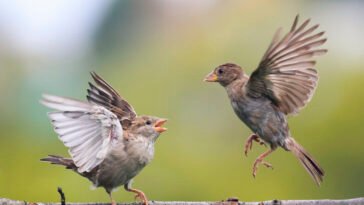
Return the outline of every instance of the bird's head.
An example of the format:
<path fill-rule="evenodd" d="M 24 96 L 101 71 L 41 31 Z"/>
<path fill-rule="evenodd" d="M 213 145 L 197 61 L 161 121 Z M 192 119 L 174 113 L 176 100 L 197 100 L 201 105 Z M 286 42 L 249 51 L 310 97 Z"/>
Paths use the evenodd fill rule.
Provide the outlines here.
<path fill-rule="evenodd" d="M 167 128 L 163 127 L 163 125 L 167 120 L 165 119 L 152 116 L 137 116 L 133 121 L 129 129 L 131 133 L 138 135 L 140 135 L 144 137 L 152 140 L 156 140 L 160 134 L 161 133 L 167 130 Z"/>
<path fill-rule="evenodd" d="M 225 87 L 226 86 L 238 79 L 242 78 L 244 75 L 244 73 L 241 67 L 235 64 L 231 63 L 227 63 L 222 65 L 221 65 L 216 68 L 210 73 L 205 77 L 204 81 L 209 82 L 217 82 L 221 84 L 221 85 Z"/>

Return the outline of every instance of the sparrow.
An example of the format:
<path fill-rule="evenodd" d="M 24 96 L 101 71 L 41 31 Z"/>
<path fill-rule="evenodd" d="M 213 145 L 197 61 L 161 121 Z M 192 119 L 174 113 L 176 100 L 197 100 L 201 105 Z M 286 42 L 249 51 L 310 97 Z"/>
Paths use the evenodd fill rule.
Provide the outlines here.
<path fill-rule="evenodd" d="M 49 108 L 57 110 L 48 114 L 55 131 L 58 135 L 60 139 L 68 149 L 71 158 L 65 158 L 54 154 L 40 160 L 49 162 L 52 164 L 61 165 L 68 169 L 70 169 L 91 181 L 94 187 L 103 187 L 109 195 L 112 205 L 117 205 L 112 197 L 112 191 L 119 186 L 123 185 L 126 191 L 136 193 L 136 198 L 140 199 L 146 205 L 148 205 L 148 200 L 145 194 L 140 190 L 135 189 L 131 187 L 132 180 L 144 167 L 150 163 L 154 155 L 154 145 L 160 134 L 167 130 L 162 126 L 167 120 L 159 117 L 141 115 L 138 116 L 132 106 L 122 97 L 105 81 L 99 76 L 93 72 L 91 74 L 96 84 L 90 83 L 86 102 L 68 98 L 44 94 L 41 103 Z"/>
<path fill-rule="evenodd" d="M 232 106 L 235 113 L 250 129 L 253 133 L 247 140 L 245 144 L 245 156 L 251 150 L 253 141 L 269 145 L 270 149 L 259 156 L 255 161 L 253 165 L 253 176 L 255 178 L 259 164 L 272 168 L 272 165 L 262 160 L 269 155 L 279 147 L 294 154 L 313 179 L 319 185 L 323 181 L 324 171 L 308 152 L 293 138 L 290 132 L 287 120 L 287 115 L 297 114 L 311 99 L 317 86 L 318 76 L 315 66 L 315 57 L 326 53 L 327 49 L 318 48 L 325 43 L 327 39 L 323 37 L 324 32 L 315 32 L 320 25 L 309 26 L 310 18 L 298 26 L 299 16 L 297 15 L 289 32 L 281 38 L 281 27 L 277 30 L 268 48 L 262 58 L 256 70 L 249 77 L 240 66 L 232 63 L 223 64 L 217 67 L 205 77 L 204 81 L 211 82 L 217 82 L 224 87 L 230 100 Z"/>

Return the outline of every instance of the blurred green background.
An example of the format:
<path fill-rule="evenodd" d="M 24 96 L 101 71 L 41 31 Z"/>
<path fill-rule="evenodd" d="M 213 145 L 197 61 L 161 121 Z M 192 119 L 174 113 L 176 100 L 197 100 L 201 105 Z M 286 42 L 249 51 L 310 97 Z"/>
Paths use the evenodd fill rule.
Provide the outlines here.
<path fill-rule="evenodd" d="M 139 114 L 155 115 L 168 118 L 168 131 L 159 138 L 154 161 L 135 178 L 134 187 L 142 189 L 151 200 L 221 200 L 236 195 L 240 200 L 253 201 L 276 199 L 350 198 L 364 195 L 364 92 L 364 22 L 364 1 L 226 1 L 210 0 L 100 1 L 93 0 L 63 1 L 17 1 L 0 2 L 0 197 L 31 201 L 59 201 L 57 186 L 63 187 L 68 201 L 92 201 L 109 202 L 108 196 L 103 189 L 90 190 L 88 181 L 61 167 L 42 163 L 38 160 L 48 154 L 59 154 L 67 156 L 67 150 L 57 138 L 46 116 L 47 109 L 38 103 L 42 92 L 85 99 L 87 84 L 90 80 L 89 71 L 95 71 L 102 76 L 132 104 Z M 233 112 L 225 92 L 220 86 L 202 83 L 203 77 L 217 65 L 227 62 L 234 62 L 243 66 L 248 73 L 254 70 L 277 28 L 282 25 L 287 31 L 297 13 L 301 14 L 301 19 L 312 18 L 313 23 L 321 23 L 321 29 L 327 31 L 328 42 L 325 47 L 329 49 L 328 54 L 319 58 L 317 68 L 320 74 L 320 82 L 313 100 L 298 116 L 289 119 L 292 134 L 320 163 L 326 171 L 324 182 L 319 189 L 292 155 L 280 149 L 267 159 L 276 167 L 272 170 L 261 167 L 255 180 L 251 175 L 251 168 L 255 158 L 266 149 L 256 145 L 248 158 L 243 156 L 243 144 L 251 132 L 238 119 Z M 121 189 L 113 194 L 116 201 L 133 201 L 133 195 Z"/>

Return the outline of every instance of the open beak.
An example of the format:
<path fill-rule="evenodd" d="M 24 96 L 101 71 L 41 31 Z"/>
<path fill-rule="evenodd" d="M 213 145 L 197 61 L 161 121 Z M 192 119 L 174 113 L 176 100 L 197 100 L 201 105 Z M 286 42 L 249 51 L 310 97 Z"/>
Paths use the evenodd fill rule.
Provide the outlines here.
<path fill-rule="evenodd" d="M 167 128 L 163 127 L 162 128 L 163 124 L 168 120 L 166 119 L 159 119 L 154 125 L 155 132 L 156 131 L 160 133 L 161 133 L 167 130 Z"/>
<path fill-rule="evenodd" d="M 218 77 L 214 72 L 213 70 L 212 72 L 207 75 L 204 80 L 206 82 L 217 82 L 218 81 Z"/>

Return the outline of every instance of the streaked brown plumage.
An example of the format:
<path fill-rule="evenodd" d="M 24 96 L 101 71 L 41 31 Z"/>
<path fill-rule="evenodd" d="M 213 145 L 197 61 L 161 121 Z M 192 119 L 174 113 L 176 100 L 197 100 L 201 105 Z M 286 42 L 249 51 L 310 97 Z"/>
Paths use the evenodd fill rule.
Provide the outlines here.
<path fill-rule="evenodd" d="M 295 114 L 307 104 L 311 99 L 316 88 L 318 79 L 318 74 L 314 67 L 316 63 L 314 57 L 325 54 L 328 50 L 317 48 L 326 42 L 326 38 L 322 37 L 324 32 L 314 33 L 319 25 L 308 26 L 310 20 L 306 20 L 300 25 L 298 25 L 298 14 L 290 30 L 284 37 L 281 37 L 281 28 L 276 32 L 258 67 L 250 77 L 244 73 L 241 67 L 235 64 L 230 63 L 224 64 L 219 66 L 206 76 L 205 81 L 212 82 L 219 82 L 226 90 L 231 102 L 233 108 L 238 117 L 255 133 L 248 138 L 245 147 L 245 155 L 251 149 L 253 141 L 269 144 L 271 149 L 259 156 L 256 160 L 253 166 L 253 175 L 255 178 L 258 165 L 262 164 L 268 167 L 272 166 L 268 163 L 262 160 L 275 150 L 279 146 L 293 153 L 299 160 L 318 185 L 322 182 L 324 174 L 323 170 L 313 158 L 292 137 L 289 130 L 286 115 Z"/>
<path fill-rule="evenodd" d="M 71 159 L 53 155 L 40 160 L 64 166 L 89 179 L 95 187 L 103 187 L 109 195 L 113 205 L 116 204 L 110 195 L 114 188 L 123 185 L 126 190 L 132 192 L 147 205 L 148 201 L 144 193 L 131 187 L 132 179 L 153 159 L 154 153 L 154 144 L 160 133 L 164 132 L 166 128 L 162 127 L 166 120 L 161 118 L 150 116 L 138 116 L 130 104 L 125 100 L 107 83 L 99 76 L 95 73 L 91 73 L 96 85 L 90 83 L 90 88 L 87 96 L 88 102 L 84 102 L 68 98 L 49 95 L 43 95 L 41 103 L 50 108 L 57 110 L 48 114 L 54 127 L 55 132 L 58 134 L 60 139 L 69 150 Z"/>

